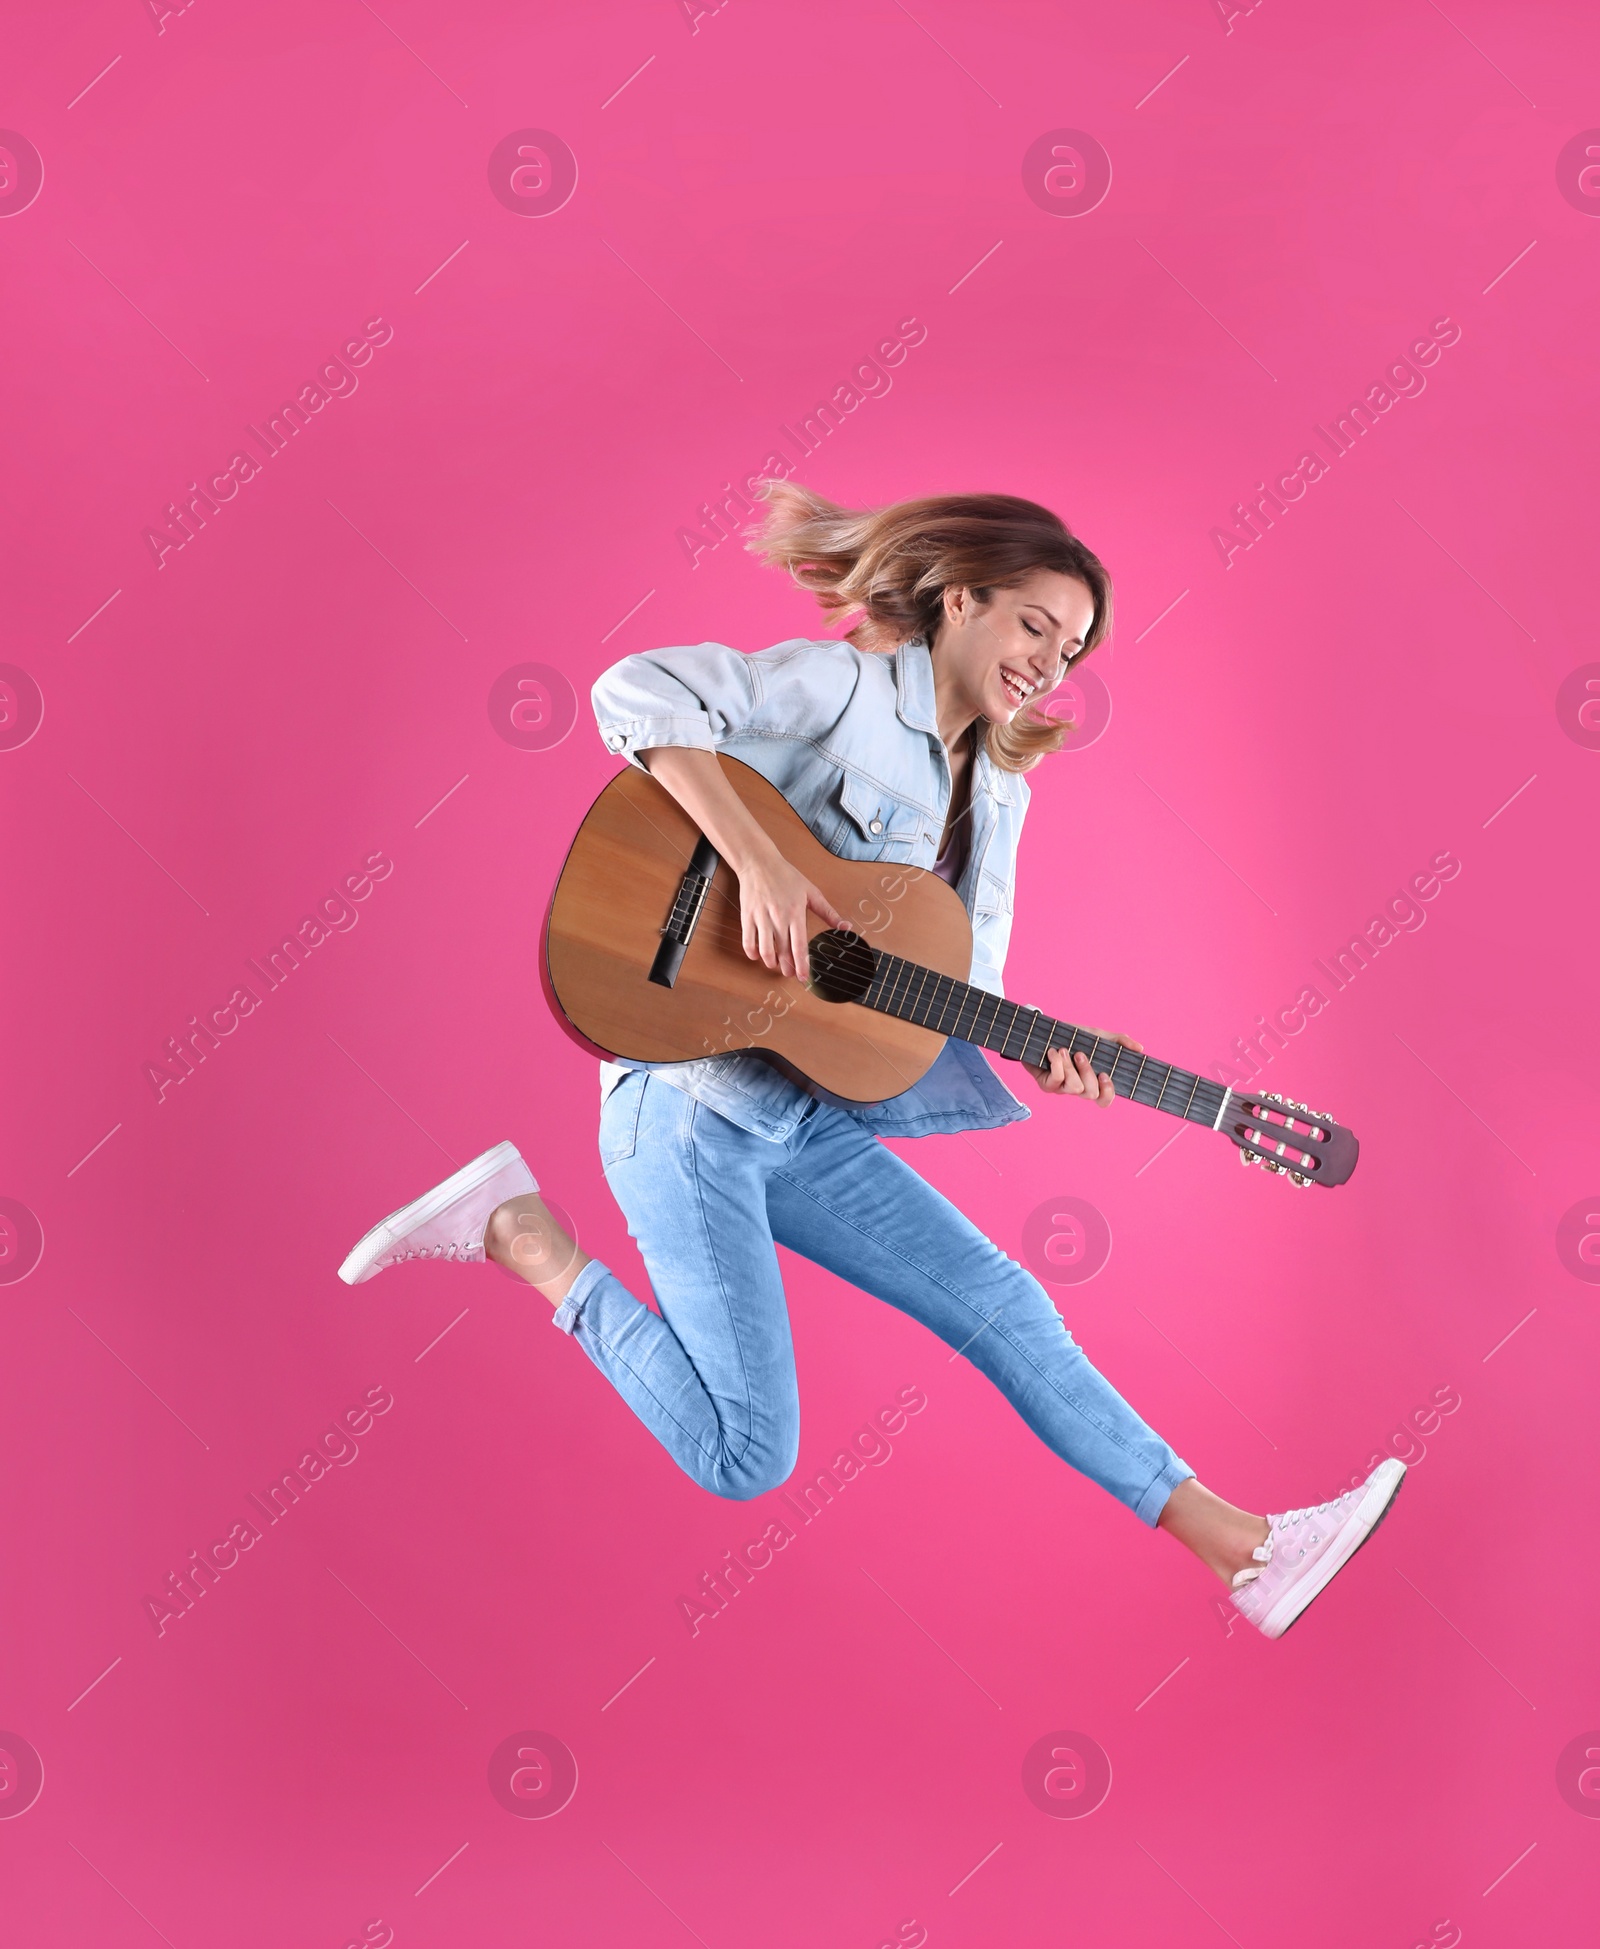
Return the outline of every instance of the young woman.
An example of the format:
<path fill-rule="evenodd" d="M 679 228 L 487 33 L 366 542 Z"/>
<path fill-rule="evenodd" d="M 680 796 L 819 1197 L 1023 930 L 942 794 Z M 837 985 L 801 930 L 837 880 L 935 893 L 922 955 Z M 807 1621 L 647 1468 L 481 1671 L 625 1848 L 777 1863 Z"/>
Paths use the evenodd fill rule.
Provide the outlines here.
<path fill-rule="evenodd" d="M 719 1495 L 748 1499 L 781 1485 L 797 1461 L 800 1407 L 776 1242 L 918 1319 L 987 1375 L 1053 1452 L 1187 1548 L 1225 1581 L 1240 1612 L 1269 1637 L 1279 1636 L 1363 1543 L 1400 1487 L 1404 1465 L 1392 1458 L 1335 1501 L 1263 1518 L 1216 1496 L 1086 1360 L 1042 1287 L 877 1138 L 993 1128 L 1029 1115 L 972 1045 L 951 1039 L 921 1082 L 887 1104 L 845 1109 L 820 1100 L 750 1052 L 667 1066 L 603 1064 L 599 1155 L 648 1269 L 660 1312 L 649 1310 L 559 1228 L 514 1146 L 502 1143 L 375 1227 L 340 1268 L 351 1284 L 407 1259 L 493 1260 L 523 1276 L 688 1475 Z M 1029 795 L 1023 775 L 1068 734 L 1038 704 L 1109 633 L 1111 589 L 1101 562 L 1046 508 L 1004 495 L 948 495 L 852 513 L 792 483 L 769 482 L 757 550 L 815 593 L 827 613 L 860 618 L 843 640 L 793 640 L 749 656 L 711 643 L 625 657 L 593 689 L 598 728 L 612 753 L 645 769 L 679 802 L 736 874 L 744 951 L 779 977 L 806 979 L 808 930 L 841 923 L 824 895 L 779 853 L 728 785 L 713 754 L 727 750 L 777 785 L 824 846 L 847 858 L 901 862 L 940 873 L 963 898 L 974 928 L 973 982 L 998 993 L 1011 921 L 1016 850 Z M 1042 1092 L 1111 1104 L 1112 1079 L 1056 1049 L 1035 1073 Z"/>

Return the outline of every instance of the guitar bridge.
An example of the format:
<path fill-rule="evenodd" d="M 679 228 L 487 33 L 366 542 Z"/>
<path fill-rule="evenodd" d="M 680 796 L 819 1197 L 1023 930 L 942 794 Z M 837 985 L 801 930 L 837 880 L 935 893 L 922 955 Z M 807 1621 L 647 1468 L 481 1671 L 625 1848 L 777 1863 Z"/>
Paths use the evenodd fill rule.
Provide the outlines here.
<path fill-rule="evenodd" d="M 648 976 L 651 982 L 670 989 L 674 987 L 687 947 L 692 939 L 721 858 L 703 834 L 698 841 L 678 888 L 672 909 L 662 929 L 662 939 Z"/>

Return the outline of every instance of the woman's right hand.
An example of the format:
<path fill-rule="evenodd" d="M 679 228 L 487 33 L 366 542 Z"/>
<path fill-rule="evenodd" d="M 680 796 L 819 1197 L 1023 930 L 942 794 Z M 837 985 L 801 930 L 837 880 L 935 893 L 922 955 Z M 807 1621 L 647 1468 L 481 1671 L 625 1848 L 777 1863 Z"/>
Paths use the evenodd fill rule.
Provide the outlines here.
<path fill-rule="evenodd" d="M 845 924 L 825 895 L 769 842 L 738 869 L 743 947 L 747 956 L 784 976 L 809 980 L 807 915 L 814 912 L 834 928 Z"/>

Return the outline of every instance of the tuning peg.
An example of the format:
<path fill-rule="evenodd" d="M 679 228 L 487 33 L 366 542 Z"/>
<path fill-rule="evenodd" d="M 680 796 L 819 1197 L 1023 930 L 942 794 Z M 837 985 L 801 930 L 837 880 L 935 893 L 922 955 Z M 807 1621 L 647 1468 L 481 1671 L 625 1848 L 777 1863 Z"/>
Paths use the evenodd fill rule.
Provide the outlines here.
<path fill-rule="evenodd" d="M 1279 1105 L 1286 1110 L 1297 1110 L 1309 1116 L 1321 1114 L 1311 1112 L 1305 1104 L 1286 1097 L 1277 1092 L 1265 1092 L 1259 1094 L 1258 1101 L 1269 1102 Z"/>
<path fill-rule="evenodd" d="M 1273 1173 L 1287 1176 L 1293 1183 L 1302 1188 L 1309 1188 L 1312 1181 L 1309 1177 L 1296 1171 L 1277 1160 L 1269 1159 L 1258 1153 L 1241 1148 L 1237 1153 L 1241 1165 L 1248 1167 L 1253 1164 L 1260 1166 Z"/>

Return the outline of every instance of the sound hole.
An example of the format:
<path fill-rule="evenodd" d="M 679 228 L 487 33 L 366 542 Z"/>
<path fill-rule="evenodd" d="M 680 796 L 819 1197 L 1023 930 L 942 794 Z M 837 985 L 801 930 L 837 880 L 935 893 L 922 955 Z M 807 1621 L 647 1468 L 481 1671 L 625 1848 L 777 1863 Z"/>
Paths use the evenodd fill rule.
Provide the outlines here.
<path fill-rule="evenodd" d="M 812 988 L 823 1000 L 836 1003 L 861 1001 L 870 986 L 876 970 L 876 953 L 866 941 L 848 930 L 831 930 L 812 936 L 808 947 Z"/>

